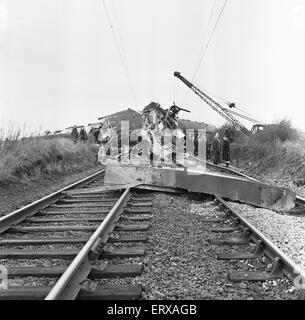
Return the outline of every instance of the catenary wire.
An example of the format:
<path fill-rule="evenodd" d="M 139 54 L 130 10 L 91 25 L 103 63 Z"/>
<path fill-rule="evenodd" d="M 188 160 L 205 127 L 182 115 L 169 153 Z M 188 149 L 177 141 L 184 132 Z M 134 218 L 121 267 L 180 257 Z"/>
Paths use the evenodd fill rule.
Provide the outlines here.
<path fill-rule="evenodd" d="M 229 0 L 225 0 L 225 1 L 218 16 L 218 17 L 206 44 L 203 52 L 196 69 L 192 78 L 192 83 L 193 83 L 195 79 L 201 65 L 206 54 L 210 44 L 213 38 L 213 36 L 216 30 L 223 13 L 225 8 L 228 1 Z M 184 103 L 187 97 L 187 95 L 186 94 L 184 101 Z M 188 92 L 190 89 L 187 90 L 187 91 Z"/>
<path fill-rule="evenodd" d="M 124 53 L 123 53 L 116 35 L 114 29 L 108 10 L 106 5 L 105 0 L 101 0 L 101 2 L 104 8 L 107 18 L 108 22 L 110 26 L 115 43 L 118 51 L 121 62 L 125 72 L 126 77 L 128 81 L 129 86 L 132 96 L 135 106 L 137 105 L 135 94 L 132 84 L 131 79 L 129 75 L 129 71 L 124 58 Z"/>

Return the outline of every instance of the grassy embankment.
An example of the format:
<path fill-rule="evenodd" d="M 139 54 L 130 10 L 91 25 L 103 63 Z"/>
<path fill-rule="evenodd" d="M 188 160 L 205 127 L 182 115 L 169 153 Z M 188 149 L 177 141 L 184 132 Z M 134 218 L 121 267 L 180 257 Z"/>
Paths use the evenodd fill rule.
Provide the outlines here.
<path fill-rule="evenodd" d="M 49 136 L 45 137 L 41 136 L 20 139 L 20 130 L 6 132 L 0 129 L 0 187 L 6 187 L 18 183 L 28 183 L 46 178 L 50 178 L 81 171 L 95 166 L 98 147 L 90 142 L 86 143 L 80 143 L 74 144 L 68 135 L 64 136 Z"/>
<path fill-rule="evenodd" d="M 249 138 L 239 136 L 235 143 L 232 145 L 231 152 L 232 164 L 237 167 L 244 169 L 253 176 L 258 178 L 263 181 L 285 182 L 285 184 L 301 185 L 305 184 L 305 141 L 298 131 L 292 127 L 291 122 L 286 119 L 266 127 L 264 132 L 260 132 L 255 134 Z"/>

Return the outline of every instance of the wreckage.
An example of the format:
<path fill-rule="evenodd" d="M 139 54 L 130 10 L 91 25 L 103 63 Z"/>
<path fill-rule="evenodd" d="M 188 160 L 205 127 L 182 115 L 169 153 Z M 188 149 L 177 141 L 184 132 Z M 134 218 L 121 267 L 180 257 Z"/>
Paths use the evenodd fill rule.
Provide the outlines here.
<path fill-rule="evenodd" d="M 146 106 L 143 110 L 143 126 L 142 133 L 146 138 L 150 140 L 151 146 L 151 150 L 152 156 L 163 154 L 163 159 L 166 158 L 171 157 L 171 160 L 176 161 L 177 140 L 183 140 L 182 142 L 184 145 L 185 133 L 178 127 L 178 115 L 180 111 L 184 111 L 190 113 L 190 111 L 179 107 L 174 104 L 168 109 L 164 109 L 157 103 L 153 102 Z M 164 142 L 167 141 L 168 143 Z"/>
<path fill-rule="evenodd" d="M 152 103 L 143 109 L 143 126 L 138 133 L 142 138 L 142 142 L 129 150 L 129 156 L 132 153 L 138 155 L 139 161 L 126 162 L 122 161 L 112 162 L 103 162 L 106 164 L 105 185 L 97 188 L 96 191 L 125 189 L 130 188 L 145 189 L 168 192 L 179 192 L 184 191 L 214 195 L 226 198 L 234 201 L 238 201 L 256 206 L 279 211 L 288 210 L 294 207 L 296 196 L 294 192 L 288 188 L 277 187 L 246 179 L 246 178 L 210 171 L 196 158 L 192 158 L 193 166 L 184 165 L 174 162 L 170 166 L 166 163 L 158 162 L 158 166 L 153 162 L 143 162 L 139 149 L 134 153 L 134 148 L 138 146 L 143 147 L 143 143 L 147 142 L 151 146 L 154 154 L 167 154 L 164 150 L 164 145 L 160 139 L 167 132 L 170 134 L 179 131 L 178 122 L 178 112 L 182 109 L 174 105 L 167 110 L 162 109 L 159 104 Z M 181 140 L 185 136 L 181 130 L 182 136 Z M 173 152 L 170 147 L 168 153 Z"/>
<path fill-rule="evenodd" d="M 186 109 L 181 108 L 175 105 L 175 103 L 168 109 L 163 109 L 159 103 L 152 102 L 147 106 L 143 109 L 143 126 L 145 130 L 153 130 L 157 129 L 162 130 L 168 129 L 172 131 L 178 129 L 178 112 L 183 111 L 190 113 L 190 111 Z"/>
<path fill-rule="evenodd" d="M 178 126 L 178 114 L 180 111 L 191 112 L 173 104 L 169 109 L 163 109 L 158 103 L 152 102 L 142 110 L 142 126 L 132 131 L 129 130 L 129 124 L 125 131 L 128 130 L 128 146 L 122 142 L 122 139 L 124 128 L 113 128 L 107 117 L 102 119 L 99 129 L 99 141 L 101 145 L 99 153 L 98 161 L 105 164 L 122 157 L 122 155 L 128 153 L 133 155 L 133 160 L 136 160 L 136 156 L 143 158 L 143 152 L 151 158 L 162 155 L 163 159 L 170 157 L 170 161 L 172 161 L 172 155 L 175 160 L 175 154 L 177 139 L 184 139 L 184 133 Z M 112 155 L 108 150 L 112 149 Z M 106 156 L 108 151 L 108 156 Z"/>

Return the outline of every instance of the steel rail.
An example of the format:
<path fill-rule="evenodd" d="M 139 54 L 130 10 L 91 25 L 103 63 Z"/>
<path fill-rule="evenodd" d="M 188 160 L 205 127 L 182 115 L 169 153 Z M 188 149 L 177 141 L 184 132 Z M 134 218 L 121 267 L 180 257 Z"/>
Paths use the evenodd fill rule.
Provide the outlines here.
<path fill-rule="evenodd" d="M 45 208 L 59 200 L 63 195 L 62 193 L 69 190 L 80 187 L 90 182 L 95 180 L 98 176 L 105 172 L 104 169 L 83 179 L 66 187 L 47 196 L 34 202 L 15 211 L 0 218 L 0 234 L 12 227 L 13 225 L 21 222 L 26 218 L 35 214 L 40 210 Z"/>
<path fill-rule="evenodd" d="M 91 270 L 92 266 L 92 260 L 98 257 L 91 258 L 90 254 L 95 252 L 95 248 L 99 246 L 100 243 L 106 243 L 109 237 L 109 235 L 113 230 L 115 224 L 119 219 L 120 214 L 122 213 L 127 202 L 130 196 L 130 190 L 128 187 L 124 192 L 104 220 L 78 254 L 54 286 L 44 300 L 72 300 L 76 298 L 79 292 L 83 287 L 83 281 L 90 283 L 87 277 Z M 90 290 L 90 286 L 85 288 Z M 94 291 L 93 287 L 92 293 Z"/>
<path fill-rule="evenodd" d="M 204 163 L 204 164 L 213 168 L 222 170 L 223 171 L 227 171 L 228 173 L 237 175 L 245 178 L 254 182 L 261 182 L 258 180 L 253 178 L 246 175 L 242 173 L 237 171 L 230 168 L 224 167 L 217 165 L 214 164 L 209 162 L 202 159 L 199 159 L 193 156 L 190 156 L 190 157 L 198 162 Z"/>
<path fill-rule="evenodd" d="M 260 249 L 262 249 L 265 255 L 274 262 L 278 258 L 279 265 L 284 275 L 291 281 L 295 284 L 296 279 L 298 277 L 301 288 L 297 288 L 300 292 L 299 297 L 305 297 L 305 272 L 302 268 L 297 265 L 284 253 L 280 249 L 274 245 L 272 241 L 270 240 L 260 231 L 247 220 L 243 217 L 234 209 L 223 199 L 221 197 L 215 196 L 215 198 L 231 212 L 237 219 L 239 223 L 240 228 L 244 231 L 249 230 L 250 234 L 247 236 L 251 239 L 257 244 L 258 240 L 262 241 L 262 245 Z"/>

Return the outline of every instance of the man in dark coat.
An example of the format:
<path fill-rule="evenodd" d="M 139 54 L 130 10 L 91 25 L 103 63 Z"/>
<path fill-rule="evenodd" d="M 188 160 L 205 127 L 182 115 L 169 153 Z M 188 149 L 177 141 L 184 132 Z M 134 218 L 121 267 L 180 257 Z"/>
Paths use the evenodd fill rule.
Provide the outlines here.
<path fill-rule="evenodd" d="M 229 140 L 225 135 L 223 139 L 222 154 L 222 158 L 226 163 L 226 167 L 229 167 L 230 159 L 230 142 Z"/>
<path fill-rule="evenodd" d="M 78 133 L 76 125 L 72 128 L 72 132 L 71 133 L 73 142 L 76 143 L 78 139 Z"/>
<path fill-rule="evenodd" d="M 87 134 L 84 128 L 82 127 L 80 131 L 80 140 L 84 142 L 87 140 Z"/>
<path fill-rule="evenodd" d="M 94 133 L 93 133 L 96 145 L 97 144 L 99 143 L 99 139 L 98 139 L 100 131 L 100 130 L 102 126 L 101 126 L 97 129 L 95 129 Z"/>
<path fill-rule="evenodd" d="M 219 133 L 217 132 L 214 137 L 212 144 L 213 159 L 213 163 L 217 165 L 218 165 L 220 161 L 221 151 L 221 142 L 219 138 Z"/>

